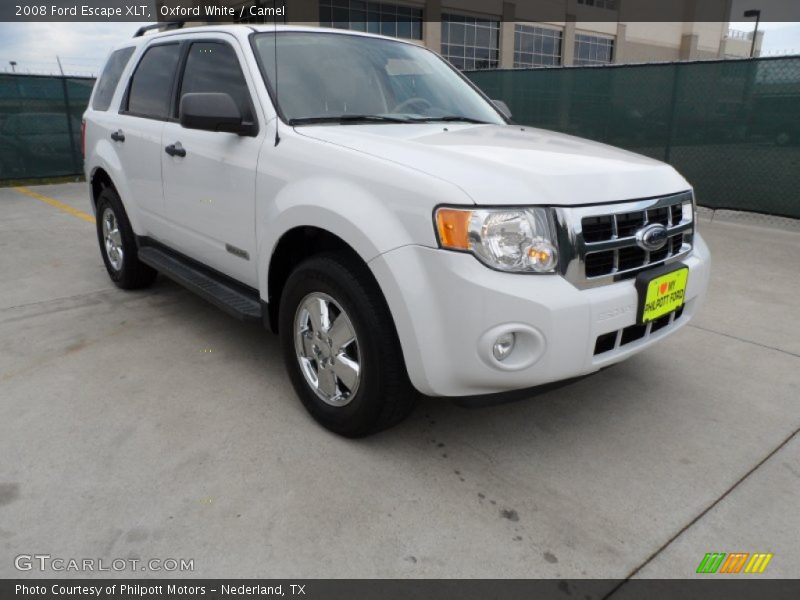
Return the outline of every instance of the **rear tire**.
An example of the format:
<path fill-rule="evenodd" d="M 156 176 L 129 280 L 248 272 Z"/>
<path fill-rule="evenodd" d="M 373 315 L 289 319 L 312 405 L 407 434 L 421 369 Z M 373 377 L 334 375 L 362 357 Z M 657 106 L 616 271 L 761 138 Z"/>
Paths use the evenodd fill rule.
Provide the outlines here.
<path fill-rule="evenodd" d="M 155 270 L 139 261 L 137 253 L 138 249 L 133 231 L 119 196 L 113 188 L 107 187 L 101 191 L 97 199 L 96 216 L 96 229 L 102 257 L 110 278 L 118 287 L 129 290 L 147 287 L 153 282 L 157 274 Z"/>
<path fill-rule="evenodd" d="M 314 256 L 301 263 L 289 276 L 282 293 L 279 312 L 279 330 L 285 363 L 294 388 L 309 413 L 324 427 L 345 437 L 362 437 L 393 426 L 410 414 L 416 402 L 417 393 L 409 382 L 397 334 L 385 300 L 365 265 L 351 256 L 330 253 Z"/>

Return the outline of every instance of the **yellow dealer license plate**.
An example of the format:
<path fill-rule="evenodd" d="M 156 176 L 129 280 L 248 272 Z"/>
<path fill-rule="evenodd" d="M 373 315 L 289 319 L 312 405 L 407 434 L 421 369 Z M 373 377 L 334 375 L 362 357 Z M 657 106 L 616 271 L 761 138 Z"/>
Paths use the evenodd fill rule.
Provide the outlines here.
<path fill-rule="evenodd" d="M 680 308 L 684 304 L 689 268 L 681 264 L 678 268 L 665 273 L 661 271 L 644 273 L 637 278 L 636 285 L 639 290 L 640 296 L 639 323 L 648 323 Z"/>

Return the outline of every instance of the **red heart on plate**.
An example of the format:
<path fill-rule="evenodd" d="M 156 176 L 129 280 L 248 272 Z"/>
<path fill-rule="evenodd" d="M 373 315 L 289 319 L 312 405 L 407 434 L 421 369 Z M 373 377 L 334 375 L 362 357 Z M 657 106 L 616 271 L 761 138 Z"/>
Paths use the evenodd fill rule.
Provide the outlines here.
<path fill-rule="evenodd" d="M 665 282 L 661 284 L 660 289 L 660 294 L 662 295 L 666 292 L 668 287 L 668 283 L 666 282 Z"/>

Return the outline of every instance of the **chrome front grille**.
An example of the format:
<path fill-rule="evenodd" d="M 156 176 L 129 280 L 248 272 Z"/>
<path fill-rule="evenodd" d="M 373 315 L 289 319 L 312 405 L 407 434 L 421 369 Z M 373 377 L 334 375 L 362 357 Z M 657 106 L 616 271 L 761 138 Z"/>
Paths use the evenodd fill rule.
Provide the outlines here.
<path fill-rule="evenodd" d="M 689 254 L 692 248 L 694 225 L 694 214 L 691 191 L 668 196 L 637 201 L 589 206 L 556 208 L 556 216 L 559 232 L 559 246 L 562 258 L 560 269 L 565 278 L 580 288 L 594 287 L 633 277 L 643 270 L 657 265 L 671 263 Z M 661 223 L 667 230 L 667 240 L 665 245 L 657 250 L 649 251 L 637 244 L 636 234 L 644 227 L 655 223 Z"/>

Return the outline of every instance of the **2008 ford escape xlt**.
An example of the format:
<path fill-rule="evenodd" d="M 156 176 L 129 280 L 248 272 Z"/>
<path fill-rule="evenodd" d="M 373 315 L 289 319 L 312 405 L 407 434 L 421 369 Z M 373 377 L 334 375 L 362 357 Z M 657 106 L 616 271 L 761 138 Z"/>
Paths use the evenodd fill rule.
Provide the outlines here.
<path fill-rule="evenodd" d="M 84 116 L 85 167 L 95 209 L 101 253 L 111 279 L 123 289 L 145 288 L 160 271 L 241 319 L 261 321 L 279 334 L 290 379 L 307 409 L 324 426 L 343 435 L 359 437 L 389 426 L 407 416 L 418 393 L 445 397 L 479 395 L 525 388 L 588 374 L 637 353 L 685 325 L 701 304 L 709 279 L 709 251 L 697 232 L 692 188 L 672 167 L 639 155 L 575 137 L 511 124 L 500 103 L 492 102 L 435 53 L 411 43 L 364 34 L 289 26 L 209 26 L 137 36 L 112 52 Z"/>

